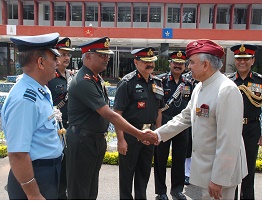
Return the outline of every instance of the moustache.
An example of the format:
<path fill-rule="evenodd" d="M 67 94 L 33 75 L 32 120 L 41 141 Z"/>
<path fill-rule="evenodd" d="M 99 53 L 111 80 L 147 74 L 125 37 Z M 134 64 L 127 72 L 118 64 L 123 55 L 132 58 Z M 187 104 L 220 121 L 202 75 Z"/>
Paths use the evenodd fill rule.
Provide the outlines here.
<path fill-rule="evenodd" d="M 148 65 L 147 64 L 146 69 L 154 69 L 154 66 Z"/>
<path fill-rule="evenodd" d="M 182 70 L 182 68 L 180 67 L 174 67 L 174 69 Z"/>

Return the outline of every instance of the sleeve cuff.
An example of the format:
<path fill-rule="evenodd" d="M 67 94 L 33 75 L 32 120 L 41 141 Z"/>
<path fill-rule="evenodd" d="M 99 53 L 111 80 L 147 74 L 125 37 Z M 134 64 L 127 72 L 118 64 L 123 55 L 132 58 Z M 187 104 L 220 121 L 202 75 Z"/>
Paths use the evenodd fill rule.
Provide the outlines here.
<path fill-rule="evenodd" d="M 155 131 L 158 137 L 158 142 L 162 141 L 161 135 L 160 135 L 158 131 Z"/>

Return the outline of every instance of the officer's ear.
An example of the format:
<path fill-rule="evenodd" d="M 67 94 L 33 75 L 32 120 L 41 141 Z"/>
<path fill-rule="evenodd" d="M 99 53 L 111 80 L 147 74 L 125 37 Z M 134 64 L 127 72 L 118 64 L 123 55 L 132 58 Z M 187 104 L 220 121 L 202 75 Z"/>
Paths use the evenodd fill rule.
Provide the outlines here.
<path fill-rule="evenodd" d="M 39 57 L 37 61 L 38 65 L 39 68 L 43 69 L 43 57 Z"/>

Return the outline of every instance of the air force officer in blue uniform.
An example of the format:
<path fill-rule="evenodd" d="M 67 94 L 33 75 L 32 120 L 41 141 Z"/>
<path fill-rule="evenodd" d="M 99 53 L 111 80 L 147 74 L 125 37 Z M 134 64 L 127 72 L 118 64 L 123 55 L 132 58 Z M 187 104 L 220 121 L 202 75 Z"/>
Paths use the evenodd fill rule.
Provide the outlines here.
<path fill-rule="evenodd" d="M 14 37 L 10 39 L 18 48 L 19 53 L 18 60 L 23 69 L 23 76 L 13 87 L 4 103 L 1 113 L 3 128 L 7 142 L 8 152 L 11 167 L 8 178 L 8 191 L 9 199 L 21 200 L 22 199 L 57 199 L 57 194 L 60 171 L 61 167 L 62 151 L 62 146 L 57 131 L 57 122 L 54 113 L 52 100 L 50 91 L 45 84 L 50 80 L 55 77 L 55 69 L 58 63 L 57 57 L 60 56 L 57 50 L 51 48 L 57 44 L 59 33 L 48 34 L 35 36 Z"/>

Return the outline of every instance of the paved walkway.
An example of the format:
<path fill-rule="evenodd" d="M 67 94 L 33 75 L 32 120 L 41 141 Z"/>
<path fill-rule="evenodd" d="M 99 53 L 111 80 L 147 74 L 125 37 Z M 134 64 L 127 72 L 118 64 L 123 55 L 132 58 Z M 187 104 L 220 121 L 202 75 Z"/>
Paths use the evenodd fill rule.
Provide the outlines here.
<path fill-rule="evenodd" d="M 114 165 L 103 165 L 100 172 L 100 180 L 99 187 L 98 200 L 119 200 L 118 173 L 118 166 Z M 0 158 L 0 200 L 8 200 L 8 196 L 6 190 L 5 192 L 4 187 L 7 182 L 7 177 L 9 169 L 9 164 L 8 157 L 4 158 Z M 191 185 L 189 185 L 184 187 L 184 192 L 188 199 L 198 200 L 202 198 L 198 187 Z M 255 181 L 256 197 L 257 200 L 262 200 L 262 174 L 257 172 Z M 155 199 L 154 187 L 154 183 L 153 168 L 152 169 L 151 174 L 148 186 L 147 193 L 147 199 L 151 200 Z M 170 189 L 170 167 L 167 170 L 167 180 L 168 192 Z M 173 198 L 169 195 L 169 200 Z"/>

